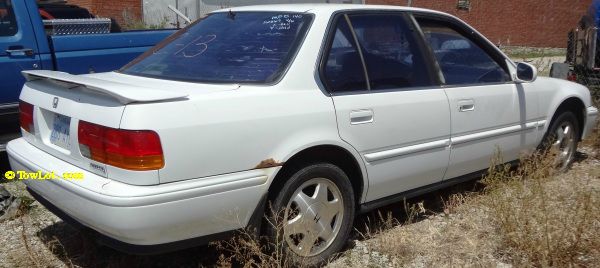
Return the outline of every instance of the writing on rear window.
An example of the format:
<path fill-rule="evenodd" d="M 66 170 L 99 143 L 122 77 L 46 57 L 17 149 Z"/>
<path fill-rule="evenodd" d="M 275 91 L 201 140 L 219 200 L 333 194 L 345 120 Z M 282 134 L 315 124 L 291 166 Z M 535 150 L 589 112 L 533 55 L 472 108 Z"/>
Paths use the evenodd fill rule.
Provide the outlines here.
<path fill-rule="evenodd" d="M 263 24 L 269 25 L 270 30 L 289 30 L 293 27 L 291 25 L 297 21 L 295 20 L 302 19 L 303 16 L 300 14 L 288 15 L 290 14 L 284 14 L 280 15 L 272 16 L 270 19 L 263 21 Z"/>
<path fill-rule="evenodd" d="M 213 14 L 181 31 L 167 41 L 160 44 L 150 52 L 143 55 L 123 68 L 121 72 L 128 74 L 172 80 L 217 83 L 269 83 L 279 78 L 290 62 L 309 26 L 312 16 L 294 13 L 256 12 L 239 12 L 232 15 L 227 12 Z"/>

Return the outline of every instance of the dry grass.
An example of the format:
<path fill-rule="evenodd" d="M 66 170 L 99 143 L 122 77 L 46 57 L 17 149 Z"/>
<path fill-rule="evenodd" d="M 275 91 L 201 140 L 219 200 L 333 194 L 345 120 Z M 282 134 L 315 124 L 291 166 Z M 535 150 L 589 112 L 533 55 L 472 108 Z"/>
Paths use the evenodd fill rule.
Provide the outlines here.
<path fill-rule="evenodd" d="M 600 263 L 600 162 L 591 156 L 565 174 L 557 173 L 548 156 L 536 154 L 523 160 L 518 168 L 512 170 L 509 166 L 492 164 L 488 175 L 481 181 L 485 186 L 483 191 L 476 193 L 465 193 L 452 195 L 444 201 L 443 212 L 416 223 L 407 222 L 403 225 L 376 231 L 367 242 L 369 254 L 375 253 L 389 257 L 391 265 L 407 267 L 492 266 L 507 264 L 530 267 L 570 267 L 575 266 L 592 267 Z M 584 144 L 589 152 L 597 153 L 600 135 L 598 131 Z"/>
<path fill-rule="evenodd" d="M 214 242 L 213 245 L 222 254 L 219 256 L 218 267 L 231 267 L 232 265 L 244 267 L 261 267 L 270 268 L 293 267 L 284 257 L 284 251 L 282 245 L 271 240 L 266 237 L 259 237 L 254 229 L 249 228 L 239 232 L 232 238 L 228 240 Z M 263 224 L 270 224 L 276 228 L 278 235 L 283 232 L 283 223 L 278 220 L 283 217 L 275 217 L 270 219 Z"/>
<path fill-rule="evenodd" d="M 494 233 L 494 228 L 486 223 L 489 217 L 485 208 L 476 205 L 472 196 L 464 194 L 454 194 L 444 202 L 446 205 L 442 213 L 432 215 L 426 219 L 415 223 L 408 222 L 396 227 L 371 234 L 371 238 L 365 242 L 372 252 L 387 256 L 391 265 L 395 267 L 412 267 L 479 266 L 494 266 L 497 262 L 494 256 L 494 245 L 498 243 L 499 239 Z M 369 258 L 367 265 L 372 264 L 373 258 Z"/>
<path fill-rule="evenodd" d="M 492 223 L 497 226 L 498 232 L 503 241 L 499 248 L 504 255 L 508 257 L 511 263 L 521 266 L 589 266 L 595 263 L 600 263 L 600 235 L 598 231 L 600 226 L 600 186 L 598 182 L 600 175 L 597 169 L 589 171 L 574 170 L 568 174 L 555 174 L 551 160 L 535 156 L 515 171 L 508 173 L 504 170 L 497 170 L 484 180 L 488 186 L 482 204 L 490 208 Z"/>

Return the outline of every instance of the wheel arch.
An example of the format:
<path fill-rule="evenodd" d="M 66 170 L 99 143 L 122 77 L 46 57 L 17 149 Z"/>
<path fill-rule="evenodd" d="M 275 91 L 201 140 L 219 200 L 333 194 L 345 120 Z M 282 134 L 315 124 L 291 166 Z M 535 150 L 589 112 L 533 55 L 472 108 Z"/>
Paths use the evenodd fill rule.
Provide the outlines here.
<path fill-rule="evenodd" d="M 586 107 L 583 101 L 580 97 L 574 96 L 570 96 L 565 99 L 560 102 L 560 103 L 554 111 L 548 118 L 551 118 L 546 127 L 546 135 L 550 127 L 554 121 L 558 116 L 564 112 L 569 111 L 573 112 L 576 116 L 578 125 L 580 129 L 579 138 L 581 141 L 583 133 L 583 128 L 585 127 L 586 113 Z"/>
<path fill-rule="evenodd" d="M 365 167 L 359 154 L 352 149 L 346 148 L 342 145 L 330 144 L 319 144 L 306 147 L 298 150 L 294 153 L 289 155 L 283 163 L 282 167 L 276 174 L 268 188 L 268 199 L 272 200 L 277 193 L 277 189 L 280 189 L 287 180 L 294 172 L 311 163 L 324 162 L 334 164 L 343 170 L 349 178 L 354 191 L 354 196 L 358 206 L 365 197 L 368 186 L 368 181 Z"/>

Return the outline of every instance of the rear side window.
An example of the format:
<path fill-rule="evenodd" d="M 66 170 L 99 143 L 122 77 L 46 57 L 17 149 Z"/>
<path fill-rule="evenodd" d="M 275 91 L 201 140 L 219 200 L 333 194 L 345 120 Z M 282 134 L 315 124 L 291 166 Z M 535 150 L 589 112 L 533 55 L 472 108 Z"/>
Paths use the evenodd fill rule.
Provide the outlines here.
<path fill-rule="evenodd" d="M 417 19 L 424 34 L 426 41 L 430 46 L 438 62 L 447 85 L 456 85 L 490 83 L 503 83 L 510 80 L 508 74 L 500 64 L 496 61 L 481 47 L 473 41 L 444 23 L 432 20 L 422 19 Z"/>
<path fill-rule="evenodd" d="M 427 62 L 415 39 L 413 32 L 404 18 L 401 14 L 361 14 L 339 16 L 329 51 L 323 71 L 329 90 L 333 92 L 364 90 L 387 90 L 391 89 L 400 90 L 406 90 L 417 87 L 430 86 L 434 84 L 427 67 Z"/>
<path fill-rule="evenodd" d="M 335 92 L 341 92 L 365 90 L 368 88 L 363 65 L 351 29 L 343 16 L 337 23 L 334 35 L 326 62 L 324 73 L 330 91 Z"/>
<path fill-rule="evenodd" d="M 0 37 L 5 36 L 13 36 L 17 33 L 18 29 L 14 12 L 12 5 L 11 0 L 0 0 Z"/>
<path fill-rule="evenodd" d="M 377 15 L 350 15 L 349 18 L 354 29 L 366 64 L 371 90 L 400 89 L 406 89 L 414 87 L 432 86 L 432 79 L 430 79 L 426 63 L 413 35 L 406 22 L 403 16 L 399 15 L 375 14 Z"/>

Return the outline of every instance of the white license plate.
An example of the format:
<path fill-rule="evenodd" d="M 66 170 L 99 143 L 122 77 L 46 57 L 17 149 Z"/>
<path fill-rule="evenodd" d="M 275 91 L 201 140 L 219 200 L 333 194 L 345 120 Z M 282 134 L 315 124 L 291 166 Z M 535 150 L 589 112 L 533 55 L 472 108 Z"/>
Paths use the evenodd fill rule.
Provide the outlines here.
<path fill-rule="evenodd" d="M 55 114 L 52 126 L 52 130 L 50 138 L 51 143 L 65 149 L 70 150 L 70 119 L 72 118 L 59 114 Z"/>

